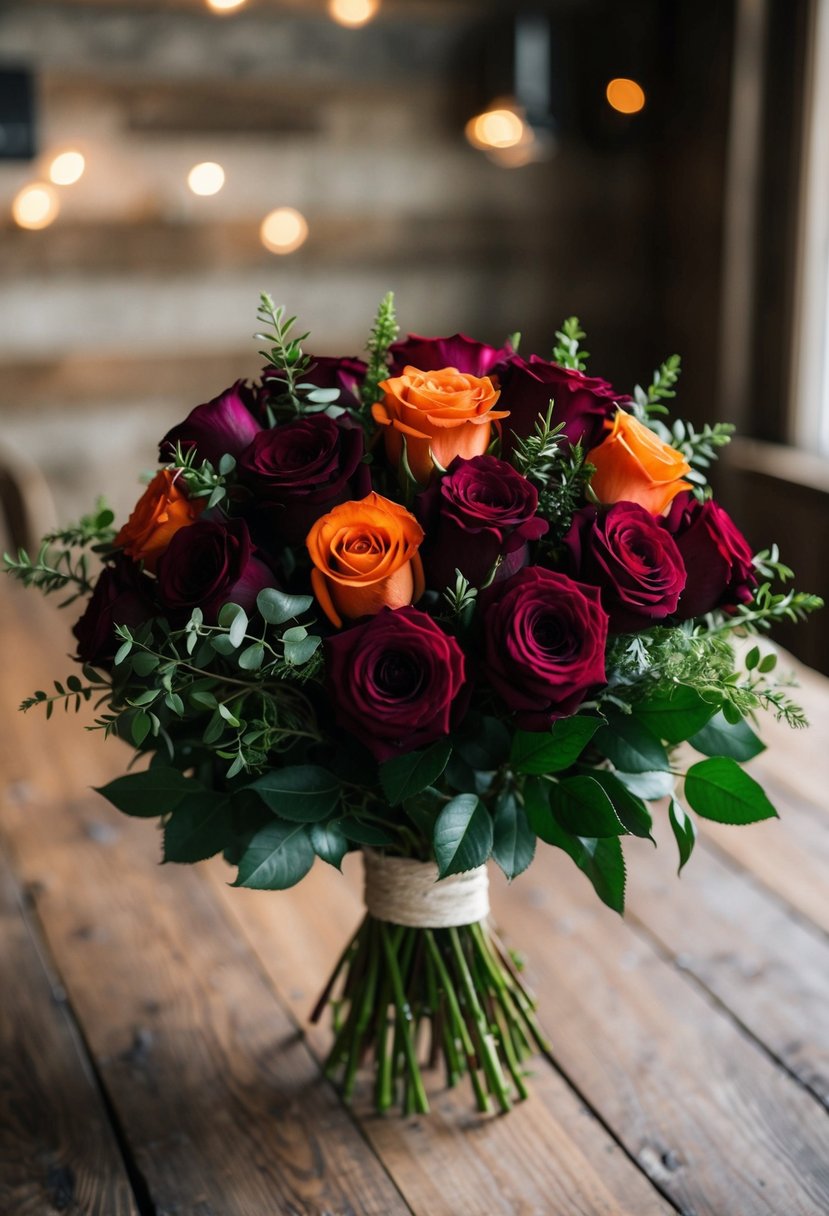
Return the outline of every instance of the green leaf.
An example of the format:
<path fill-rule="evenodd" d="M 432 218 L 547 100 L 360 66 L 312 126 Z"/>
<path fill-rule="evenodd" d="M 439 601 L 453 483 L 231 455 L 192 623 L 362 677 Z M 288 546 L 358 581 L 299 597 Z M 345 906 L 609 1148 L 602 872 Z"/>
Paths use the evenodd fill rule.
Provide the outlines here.
<path fill-rule="evenodd" d="M 96 787 L 96 791 L 104 797 L 120 811 L 128 815 L 151 818 L 173 811 L 186 796 L 205 792 L 200 783 L 184 776 L 177 770 L 161 764 L 154 764 L 152 768 L 118 778 L 103 787 Z"/>
<path fill-rule="evenodd" d="M 600 899 L 609 907 L 620 914 L 624 912 L 624 902 L 626 873 L 623 852 L 618 836 L 599 839 L 580 838 L 564 831 L 551 817 L 544 840 L 548 843 L 565 851 L 588 877 Z"/>
<path fill-rule="evenodd" d="M 132 668 L 135 673 L 142 677 L 146 676 L 156 669 L 160 661 L 157 656 L 144 652 L 139 651 L 132 657 Z"/>
<path fill-rule="evenodd" d="M 265 656 L 265 651 L 262 643 L 255 643 L 242 650 L 238 657 L 238 663 L 240 668 L 249 671 L 257 671 L 262 666 Z"/>
<path fill-rule="evenodd" d="M 485 863 L 491 851 L 493 839 L 493 827 L 492 820 L 486 808 L 474 794 L 461 794 L 454 798 L 442 809 L 435 824 L 434 849 L 440 877 L 471 870 Z"/>
<path fill-rule="evenodd" d="M 557 822 L 565 831 L 582 837 L 603 838 L 624 834 L 625 828 L 614 810 L 611 800 L 599 782 L 588 776 L 576 776 L 564 780 L 551 787 L 549 798 L 552 813 Z"/>
<path fill-rule="evenodd" d="M 349 844 L 348 840 L 336 823 L 313 823 L 309 830 L 311 843 L 316 855 L 336 869 L 340 870 L 343 858 L 348 850 Z"/>
<path fill-rule="evenodd" d="M 641 838 L 652 839 L 652 817 L 641 798 L 637 797 L 619 780 L 616 774 L 594 769 L 590 774 L 595 781 L 599 783 L 609 798 L 617 815 L 629 833 Z"/>
<path fill-rule="evenodd" d="M 226 704 L 220 703 L 218 706 L 218 714 L 230 725 L 235 728 L 239 728 L 241 724 L 240 720 L 236 717 Z"/>
<path fill-rule="evenodd" d="M 758 666 L 761 657 L 759 647 L 755 645 L 748 652 L 745 657 L 745 668 L 750 671 Z"/>
<path fill-rule="evenodd" d="M 218 471 L 223 477 L 228 475 L 236 468 L 236 460 L 234 456 L 229 453 L 226 453 L 221 456 L 218 467 Z"/>
<path fill-rule="evenodd" d="M 237 878 L 232 885 L 263 890 L 280 890 L 292 887 L 305 876 L 313 864 L 315 854 L 305 825 L 276 821 L 257 831 L 248 844 L 239 862 Z"/>
<path fill-rule="evenodd" d="M 498 718 L 469 713 L 464 720 L 463 727 L 451 740 L 457 753 L 474 769 L 488 771 L 496 769 L 505 762 L 510 753 L 511 734 L 509 728 Z"/>
<path fill-rule="evenodd" d="M 680 874 L 691 855 L 696 839 L 696 828 L 694 822 L 675 798 L 671 798 L 669 808 L 669 819 L 677 845 L 679 853 L 679 865 L 676 873 Z"/>
<path fill-rule="evenodd" d="M 227 634 L 216 634 L 209 639 L 211 647 L 219 654 L 224 656 L 228 656 L 234 653 L 236 647 Z"/>
<path fill-rule="evenodd" d="M 378 847 L 382 847 L 393 843 L 394 837 L 383 828 L 372 823 L 367 823 L 355 816 L 351 815 L 337 820 L 336 824 L 339 829 L 349 840 L 359 844 Z"/>
<path fill-rule="evenodd" d="M 509 880 L 526 870 L 533 860 L 536 844 L 536 837 L 529 825 L 525 809 L 520 805 L 513 792 L 503 792 L 497 800 L 493 822 L 492 856 Z"/>
<path fill-rule="evenodd" d="M 616 771 L 613 775 L 636 797 L 646 801 L 657 801 L 669 796 L 673 793 L 675 786 L 675 777 L 668 771 L 657 771 L 638 773 L 628 773 Z"/>
<path fill-rule="evenodd" d="M 406 799 L 414 796 L 429 786 L 443 773 L 453 748 L 447 739 L 442 739 L 425 749 L 407 753 L 392 758 L 379 766 L 379 781 L 391 806 L 397 805 Z"/>
<path fill-rule="evenodd" d="M 691 746 L 704 755 L 729 757 L 739 762 L 746 762 L 765 750 L 765 746 L 743 718 L 733 724 L 729 723 L 722 713 L 718 713 L 705 727 L 690 738 Z"/>
<path fill-rule="evenodd" d="M 313 597 L 292 595 L 273 588 L 267 588 L 259 592 L 257 599 L 257 608 L 266 622 L 273 625 L 279 625 L 297 618 L 310 609 L 313 603 Z"/>
<path fill-rule="evenodd" d="M 267 771 L 247 787 L 255 791 L 270 809 L 282 818 L 295 822 L 313 822 L 320 821 L 330 816 L 338 805 L 340 797 L 340 782 L 336 776 L 322 767 L 313 765 L 303 765 Z"/>
<path fill-rule="evenodd" d="M 745 824 L 777 817 L 777 813 L 762 788 L 755 780 L 742 770 L 737 762 L 728 757 L 716 757 L 699 762 L 688 770 L 685 780 L 685 794 L 690 805 L 702 817 L 726 824 Z"/>
<path fill-rule="evenodd" d="M 150 716 L 143 710 L 138 710 L 132 718 L 131 722 L 130 731 L 133 743 L 137 747 L 141 746 L 151 731 L 152 723 Z"/>
<path fill-rule="evenodd" d="M 619 770 L 625 773 L 638 773 L 663 770 L 669 768 L 668 758 L 663 746 L 644 724 L 631 716 L 616 714 L 609 720 L 608 725 L 597 732 L 594 742 L 599 751 Z"/>
<path fill-rule="evenodd" d="M 211 857 L 222 851 L 233 837 L 233 828 L 230 797 L 213 791 L 204 791 L 186 798 L 176 807 L 165 826 L 163 860 L 167 862 L 192 863 Z"/>
<path fill-rule="evenodd" d="M 131 639 L 123 643 L 116 651 L 113 662 L 115 666 L 120 666 L 130 653 L 132 649 L 133 643 Z"/>
<path fill-rule="evenodd" d="M 556 721 L 549 732 L 530 732 L 519 730 L 514 734 L 511 757 L 512 767 L 518 772 L 532 774 L 543 774 L 561 771 L 571 766 L 576 760 L 602 724 L 601 719 L 584 716 L 577 716 Z"/>
<path fill-rule="evenodd" d="M 432 786 L 427 788 L 411 798 L 407 798 L 403 803 L 403 810 L 415 825 L 423 836 L 429 841 L 433 838 L 435 822 L 442 806 L 443 802 L 438 793 Z"/>
<path fill-rule="evenodd" d="M 296 640 L 285 640 L 284 645 L 284 656 L 286 661 L 293 666 L 299 666 L 308 661 L 316 651 L 321 643 L 321 638 L 316 635 L 308 635 Z"/>
<path fill-rule="evenodd" d="M 635 705 L 633 710 L 635 718 L 642 721 L 652 736 L 671 744 L 679 744 L 703 728 L 719 709 L 719 702 L 713 704 L 707 701 L 694 689 L 685 685 L 678 685 L 669 696 L 653 698 Z"/>

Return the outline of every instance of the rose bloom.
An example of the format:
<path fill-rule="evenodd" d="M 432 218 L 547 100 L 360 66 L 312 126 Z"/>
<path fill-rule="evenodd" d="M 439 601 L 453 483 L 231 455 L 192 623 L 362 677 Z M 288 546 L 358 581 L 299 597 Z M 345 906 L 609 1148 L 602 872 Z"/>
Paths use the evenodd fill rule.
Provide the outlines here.
<path fill-rule="evenodd" d="M 250 443 L 261 427 L 252 414 L 256 407 L 254 392 L 240 379 L 231 387 L 209 402 L 194 408 L 184 421 L 173 428 L 163 438 L 159 447 L 160 459 L 168 462 L 171 458 L 178 442 L 184 451 L 195 446 L 199 458 L 217 465 L 224 454 L 238 457 Z"/>
<path fill-rule="evenodd" d="M 314 521 L 338 503 L 365 495 L 370 488 L 370 471 L 362 461 L 364 445 L 362 428 L 324 415 L 309 415 L 258 433 L 238 461 L 238 476 L 254 495 L 254 511 L 263 517 L 263 523 L 289 544 L 301 544 Z"/>
<path fill-rule="evenodd" d="M 661 525 L 640 505 L 621 501 L 605 511 L 588 505 L 577 512 L 564 542 L 570 560 L 569 571 L 576 579 L 599 587 L 603 605 L 610 618 L 610 629 L 615 632 L 631 632 L 640 630 L 675 613 L 686 578 L 685 566 L 676 543 Z"/>
<path fill-rule="evenodd" d="M 312 588 L 323 611 L 335 626 L 342 627 L 343 618 L 353 620 L 378 613 L 383 607 L 400 608 L 417 600 L 424 591 L 423 570 L 418 550 L 423 538 L 423 531 L 415 518 L 401 506 L 373 492 L 361 500 L 343 503 L 316 521 L 308 535 L 306 543 L 314 568 L 311 573 Z"/>
<path fill-rule="evenodd" d="M 476 587 L 483 583 L 499 557 L 503 558 L 495 577 L 499 579 L 508 577 L 529 562 L 528 544 L 548 532 L 548 522 L 536 516 L 539 492 L 507 462 L 485 454 L 468 460 L 458 457 L 450 465 L 445 476 L 417 497 L 416 510 L 428 536 L 422 550 L 427 586 L 439 589 L 455 584 L 456 568 Z"/>
<path fill-rule="evenodd" d="M 580 441 L 589 448 L 600 442 L 605 432 L 605 424 L 614 417 L 617 403 L 629 400 L 626 395 L 618 393 L 607 381 L 546 361 L 532 354 L 528 360 L 515 356 L 496 369 L 501 389 L 501 404 L 510 410 L 510 422 L 504 427 L 503 454 L 508 455 L 514 447 L 514 436 L 525 438 L 532 434 L 539 416 L 546 416 L 550 401 L 554 402 L 552 425 L 564 424 L 563 433 L 572 445 Z"/>
<path fill-rule="evenodd" d="M 597 469 L 590 481 L 591 488 L 602 504 L 626 501 L 637 503 L 654 515 L 662 514 L 676 495 L 690 488 L 689 483 L 681 479 L 690 471 L 690 466 L 678 451 L 661 440 L 647 427 L 625 411 L 618 410 L 610 433 L 602 443 L 587 454 L 587 461 Z"/>
<path fill-rule="evenodd" d="M 458 333 L 449 337 L 433 338 L 409 334 L 406 339 L 393 343 L 389 348 L 392 376 L 403 374 L 407 366 L 413 366 L 424 371 L 433 371 L 450 367 L 477 377 L 487 376 L 496 365 L 510 357 L 513 352 L 509 345 L 497 348 L 481 343 L 462 334 Z"/>
<path fill-rule="evenodd" d="M 451 727 L 456 699 L 464 686 L 464 656 L 457 642 L 443 631 L 431 617 L 415 608 L 406 607 L 393 611 L 387 608 L 371 619 L 325 640 L 327 686 L 337 720 L 345 730 L 358 737 L 380 762 L 401 751 L 412 751 L 448 734 Z"/>
<path fill-rule="evenodd" d="M 116 625 L 125 625 L 135 629 L 158 614 L 153 580 L 141 572 L 137 564 L 122 555 L 116 555 L 112 564 L 105 565 L 101 571 L 85 610 L 73 627 L 72 631 L 77 641 L 77 656 L 80 661 L 98 666 L 110 665 L 120 642 L 114 631 Z"/>
<path fill-rule="evenodd" d="M 204 509 L 207 501 L 203 498 L 191 500 L 187 498 L 184 483 L 174 470 L 166 469 L 159 471 L 149 484 L 115 539 L 115 544 L 122 547 L 127 555 L 137 561 L 142 560 L 149 571 L 154 572 L 159 558 L 179 530 L 193 524 Z"/>
<path fill-rule="evenodd" d="M 250 614 L 255 610 L 257 595 L 263 588 L 275 586 L 276 581 L 270 568 L 255 556 L 246 523 L 239 518 L 202 519 L 187 531 L 179 532 L 159 561 L 157 571 L 159 598 L 173 617 L 187 618 L 195 607 L 201 608 L 208 623 L 214 622 L 221 607 L 228 602 L 238 603 Z"/>
<path fill-rule="evenodd" d="M 360 408 L 360 391 L 366 374 L 367 364 L 359 358 L 346 357 L 312 356 L 313 362 L 308 372 L 303 375 L 303 382 L 325 389 L 338 388 L 340 395 L 336 404 L 348 408 Z M 276 368 L 269 366 L 262 370 L 262 391 L 266 399 L 270 389 L 277 395 L 282 391 L 279 384 L 280 374 Z"/>
<path fill-rule="evenodd" d="M 608 630 L 608 616 L 601 605 L 599 588 L 578 583 L 565 575 L 539 567 L 528 567 L 501 584 L 494 584 L 484 616 L 484 673 L 509 710 L 514 711 L 516 725 L 527 730 L 546 730 L 556 718 L 573 714 L 592 689 L 605 682 L 605 648 Z"/>
<path fill-rule="evenodd" d="M 687 584 L 679 600 L 678 615 L 682 620 L 702 615 L 716 608 L 730 609 L 752 600 L 757 581 L 751 547 L 726 511 L 712 500 L 701 503 L 688 493 L 674 499 L 663 525 L 672 534 L 687 570 Z"/>
<path fill-rule="evenodd" d="M 457 456 L 468 458 L 485 453 L 490 443 L 492 422 L 508 417 L 508 412 L 493 410 L 500 394 L 495 384 L 488 376 L 476 377 L 451 367 L 425 372 L 408 365 L 401 376 L 388 379 L 379 384 L 385 399 L 371 408 L 376 423 L 386 428 L 385 439 L 387 456 L 396 469 L 402 457 L 404 435 L 409 466 L 415 479 L 422 484 L 429 479 L 436 461 L 445 468 Z"/>

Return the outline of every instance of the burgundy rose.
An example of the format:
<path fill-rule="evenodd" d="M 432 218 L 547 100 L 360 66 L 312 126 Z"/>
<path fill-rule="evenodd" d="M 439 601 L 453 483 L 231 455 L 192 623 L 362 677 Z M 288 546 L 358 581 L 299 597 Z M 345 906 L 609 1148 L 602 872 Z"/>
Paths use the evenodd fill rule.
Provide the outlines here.
<path fill-rule="evenodd" d="M 176 443 L 180 443 L 184 450 L 195 446 L 199 457 L 216 465 L 225 453 L 238 458 L 261 428 L 252 414 L 256 407 L 253 391 L 240 379 L 230 388 L 206 404 L 195 407 L 184 421 L 169 431 L 162 440 L 159 449 L 162 463 L 172 458 Z"/>
<path fill-rule="evenodd" d="M 363 360 L 355 357 L 342 357 L 312 356 L 313 363 L 308 372 L 303 375 L 303 383 L 309 383 L 318 388 L 326 389 L 337 388 L 341 394 L 335 404 L 348 408 L 360 408 L 360 391 L 366 374 L 367 366 Z M 276 368 L 268 366 L 262 371 L 262 387 L 266 396 L 270 387 L 277 396 L 281 390 L 279 384 L 279 373 Z"/>
<path fill-rule="evenodd" d="M 672 534 L 687 570 L 687 583 L 679 601 L 678 616 L 683 620 L 702 615 L 716 608 L 732 609 L 738 605 L 752 600 L 757 581 L 749 544 L 726 511 L 712 500 L 701 503 L 687 492 L 674 498 L 663 525 Z"/>
<path fill-rule="evenodd" d="M 111 662 L 120 643 L 114 631 L 116 624 L 136 628 L 159 613 L 154 602 L 155 583 L 141 571 L 139 565 L 120 554 L 102 569 L 84 613 L 73 627 L 72 631 L 78 643 L 77 656 L 80 661 L 103 666 Z"/>
<path fill-rule="evenodd" d="M 392 361 L 389 374 L 393 377 L 401 375 L 405 367 L 410 365 L 421 371 L 431 371 L 451 367 L 460 372 L 480 377 L 488 375 L 497 364 L 512 355 L 512 348 L 508 346 L 497 348 L 478 342 L 462 334 L 441 338 L 432 338 L 409 334 L 406 339 L 393 343 L 389 349 Z"/>
<path fill-rule="evenodd" d="M 482 584 L 499 557 L 504 557 L 496 576 L 500 579 L 509 577 L 529 561 L 528 542 L 536 540 L 548 531 L 548 522 L 536 516 L 538 497 L 537 489 L 510 465 L 492 456 L 484 455 L 467 460 L 458 457 L 450 464 L 446 475 L 417 497 L 416 513 L 427 534 L 427 542 L 421 550 L 428 586 L 438 589 L 454 584 L 456 568 L 476 587 Z"/>
<path fill-rule="evenodd" d="M 599 588 L 581 584 L 562 574 L 538 567 L 527 567 L 502 584 L 493 585 L 491 598 L 484 614 L 484 673 L 509 709 L 515 712 L 516 725 L 527 730 L 544 730 L 556 719 L 574 712 L 592 689 L 605 682 L 605 650 L 609 618 L 601 605 Z"/>
<path fill-rule="evenodd" d="M 554 402 L 552 425 L 564 423 L 564 433 L 571 444 L 581 441 L 587 450 L 599 443 L 604 436 L 604 424 L 616 413 L 616 404 L 628 401 L 628 396 L 619 393 L 606 381 L 544 360 L 533 354 L 528 360 L 515 356 L 496 369 L 502 390 L 500 402 L 502 408 L 511 410 L 511 414 L 503 429 L 503 454 L 508 455 L 514 444 L 513 433 L 523 439 L 532 433 L 539 415 L 546 415 L 551 398 Z"/>
<path fill-rule="evenodd" d="M 362 499 L 370 490 L 370 471 L 362 461 L 364 445 L 362 428 L 321 414 L 314 414 L 259 432 L 237 462 L 239 478 L 254 494 L 254 510 L 263 522 L 289 544 L 298 544 L 303 541 L 313 523 L 333 507 L 349 499 Z"/>
<path fill-rule="evenodd" d="M 453 722 L 453 706 L 464 684 L 464 656 L 459 646 L 430 616 L 410 606 L 395 610 L 386 608 L 364 623 L 337 634 L 325 641 L 327 684 L 337 721 L 350 733 L 358 737 L 380 762 L 400 752 L 415 750 L 448 733 Z"/>
<path fill-rule="evenodd" d="M 270 568 L 253 555 L 252 544 L 246 523 L 241 519 L 208 520 L 204 518 L 176 533 L 156 566 L 160 599 L 174 617 L 188 617 L 194 607 L 200 607 L 208 624 L 214 621 L 222 605 L 228 602 L 238 603 L 249 613 L 254 611 L 259 590 L 276 585 Z"/>
<path fill-rule="evenodd" d="M 655 518 L 641 506 L 623 500 L 604 511 L 589 505 L 576 512 L 570 529 L 564 539 L 570 562 L 569 571 L 579 580 L 599 587 L 603 605 L 610 618 L 610 629 L 615 632 L 632 632 L 643 629 L 675 612 L 686 578 L 686 570 L 676 543 Z"/>

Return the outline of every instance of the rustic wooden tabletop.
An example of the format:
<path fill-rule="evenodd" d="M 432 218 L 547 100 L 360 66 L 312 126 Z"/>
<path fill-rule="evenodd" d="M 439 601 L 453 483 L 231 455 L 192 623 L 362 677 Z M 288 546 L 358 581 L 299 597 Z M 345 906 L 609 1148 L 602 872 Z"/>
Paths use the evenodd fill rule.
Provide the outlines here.
<path fill-rule="evenodd" d="M 219 862 L 190 867 L 159 866 L 159 838 L 151 823 L 122 818 L 91 790 L 123 769 L 128 753 L 61 715 L 48 724 L 15 713 L 17 701 L 67 668 L 68 634 L 50 606 L 0 587 L 3 670 L 0 739 L 0 1213 L 4 1216 L 79 1213 L 112 1216 L 265 1216 L 300 1214 L 629 1216 L 814 1216 L 829 1213 L 829 932 L 829 681 L 804 672 L 802 698 L 814 723 L 811 733 L 768 729 L 770 750 L 753 763 L 783 817 L 748 829 L 705 826 L 696 853 L 678 882 L 673 842 L 661 832 L 659 853 L 640 840 L 629 841 L 629 911 L 624 922 L 604 908 L 569 859 L 546 848 L 513 888 L 494 882 L 494 912 L 506 940 L 524 950 L 554 1054 L 534 1061 L 531 1098 L 506 1117 L 476 1117 L 469 1092 L 431 1086 L 434 1113 L 428 1118 L 375 1117 L 366 1105 L 347 1110 L 319 1071 L 328 1030 L 307 1027 L 307 1012 L 360 912 L 358 865 L 341 878 L 322 868 L 290 893 L 229 890 L 230 871 Z"/>

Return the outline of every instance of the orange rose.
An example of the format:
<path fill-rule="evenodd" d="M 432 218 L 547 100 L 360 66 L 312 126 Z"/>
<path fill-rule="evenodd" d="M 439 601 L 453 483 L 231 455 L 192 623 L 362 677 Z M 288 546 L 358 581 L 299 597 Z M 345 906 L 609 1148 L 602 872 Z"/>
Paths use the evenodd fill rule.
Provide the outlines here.
<path fill-rule="evenodd" d="M 317 520 L 308 535 L 306 543 L 314 566 L 311 575 L 312 588 L 322 609 L 335 626 L 342 627 L 343 618 L 353 619 L 378 613 L 383 607 L 398 608 L 412 604 L 423 594 L 424 580 L 420 556 L 417 551 L 424 534 L 416 519 L 399 505 L 373 492 L 362 500 L 345 502 Z"/>
<path fill-rule="evenodd" d="M 611 432 L 601 444 L 588 453 L 586 460 L 596 468 L 589 485 L 602 504 L 611 504 L 621 501 L 637 503 L 656 516 L 662 514 L 676 495 L 692 486 L 681 478 L 690 471 L 690 466 L 680 452 L 662 441 L 647 427 L 625 411 L 619 410 L 615 416 Z"/>
<path fill-rule="evenodd" d="M 427 482 L 436 462 L 446 468 L 456 456 L 468 458 L 484 454 L 490 444 L 492 422 L 508 417 L 509 410 L 498 412 L 493 409 L 501 392 L 490 376 L 477 377 L 451 368 L 424 372 L 407 365 L 402 375 L 382 381 L 378 386 L 384 393 L 384 400 L 371 407 L 376 423 L 387 428 L 385 435 L 387 456 L 395 467 L 399 465 L 405 435 L 408 464 L 417 482 Z"/>
<path fill-rule="evenodd" d="M 154 574 L 157 561 L 177 531 L 195 521 L 201 513 L 206 503 L 204 498 L 191 500 L 186 497 L 181 480 L 177 480 L 174 470 L 164 469 L 156 474 L 137 503 L 130 516 L 115 538 L 115 543 L 123 547 L 126 554 L 135 560 L 143 560 L 146 568 Z"/>

